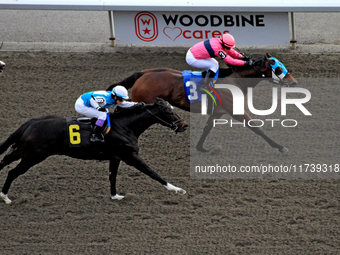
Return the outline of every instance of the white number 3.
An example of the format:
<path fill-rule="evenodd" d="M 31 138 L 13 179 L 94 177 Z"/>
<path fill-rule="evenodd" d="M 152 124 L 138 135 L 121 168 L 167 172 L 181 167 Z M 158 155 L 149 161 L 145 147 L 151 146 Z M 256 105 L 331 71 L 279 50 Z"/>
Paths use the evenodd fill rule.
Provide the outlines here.
<path fill-rule="evenodd" d="M 198 98 L 197 86 L 195 82 L 193 81 L 187 81 L 185 85 L 187 86 L 185 87 L 190 87 L 190 95 L 188 97 L 189 100 L 197 100 Z"/>

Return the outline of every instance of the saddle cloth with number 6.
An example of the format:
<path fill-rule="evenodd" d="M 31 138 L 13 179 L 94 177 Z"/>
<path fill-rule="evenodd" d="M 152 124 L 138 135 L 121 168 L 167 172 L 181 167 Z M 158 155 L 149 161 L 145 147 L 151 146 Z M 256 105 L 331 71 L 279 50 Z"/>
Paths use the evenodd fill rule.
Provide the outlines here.
<path fill-rule="evenodd" d="M 88 147 L 92 145 L 93 144 L 90 140 L 90 136 L 92 135 L 92 124 L 91 119 L 85 118 L 71 117 L 67 117 L 66 120 L 67 137 L 69 142 L 69 146 L 72 147 Z"/>

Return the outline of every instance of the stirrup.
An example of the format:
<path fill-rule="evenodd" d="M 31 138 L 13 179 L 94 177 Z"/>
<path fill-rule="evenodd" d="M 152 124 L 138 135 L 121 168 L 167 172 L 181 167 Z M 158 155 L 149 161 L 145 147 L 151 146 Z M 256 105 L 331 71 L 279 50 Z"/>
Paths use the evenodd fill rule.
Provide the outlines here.
<path fill-rule="evenodd" d="M 210 84 L 216 73 L 209 69 L 206 73 L 206 74 L 203 80 L 203 83 L 206 84 L 210 85 Z M 208 80 L 211 79 L 211 80 L 208 84 Z M 214 76 L 212 77 L 209 76 Z"/>
<path fill-rule="evenodd" d="M 102 138 L 97 137 L 96 135 L 92 135 L 90 138 L 90 141 L 93 142 L 104 142 L 104 139 Z"/>

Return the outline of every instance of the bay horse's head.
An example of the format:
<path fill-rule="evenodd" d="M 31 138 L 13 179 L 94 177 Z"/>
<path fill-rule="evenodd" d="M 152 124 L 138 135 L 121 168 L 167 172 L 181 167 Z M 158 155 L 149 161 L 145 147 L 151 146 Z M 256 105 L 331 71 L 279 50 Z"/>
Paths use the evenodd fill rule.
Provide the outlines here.
<path fill-rule="evenodd" d="M 174 131 L 177 133 L 179 132 L 183 132 L 187 129 L 188 125 L 174 110 L 174 108 L 166 101 L 162 99 L 156 97 L 156 101 L 152 104 L 146 106 L 147 111 L 155 117 L 161 125 L 169 127 Z"/>
<path fill-rule="evenodd" d="M 266 53 L 264 57 L 254 60 L 253 66 L 261 75 L 262 73 L 262 77 L 272 78 L 272 82 L 289 87 L 294 87 L 297 85 L 297 81 L 295 79 L 288 71 L 284 65 L 278 60 L 270 55 L 271 54 Z"/>
<path fill-rule="evenodd" d="M 3 61 L 0 61 L 0 74 L 2 72 L 6 65 Z"/>

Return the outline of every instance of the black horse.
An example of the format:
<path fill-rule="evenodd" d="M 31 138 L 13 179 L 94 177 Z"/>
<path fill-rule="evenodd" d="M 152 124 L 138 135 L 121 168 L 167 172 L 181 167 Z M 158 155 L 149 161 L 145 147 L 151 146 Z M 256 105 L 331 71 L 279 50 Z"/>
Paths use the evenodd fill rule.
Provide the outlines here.
<path fill-rule="evenodd" d="M 3 159 L 0 163 L 0 170 L 12 162 L 21 159 L 18 165 L 13 169 L 9 171 L 7 178 L 0 194 L 1 198 L 9 205 L 11 202 L 7 195 L 11 184 L 17 177 L 25 173 L 28 169 L 44 160 L 51 155 L 65 155 L 76 158 L 85 159 L 91 159 L 110 160 L 110 173 L 109 178 L 111 186 L 111 199 L 121 199 L 124 197 L 116 193 L 116 181 L 117 171 L 121 160 L 127 164 L 133 166 L 142 172 L 164 185 L 168 190 L 172 190 L 179 194 L 186 194 L 184 190 L 169 183 L 164 180 L 143 161 L 138 154 L 139 150 L 138 143 L 138 138 L 147 128 L 156 123 L 166 126 L 172 129 L 176 132 L 181 132 L 185 131 L 187 127 L 187 123 L 178 116 L 169 103 L 161 99 L 157 99 L 157 101 L 151 104 L 139 103 L 129 108 L 124 108 L 118 107 L 115 112 L 109 114 L 109 119 L 111 123 L 111 128 L 105 136 L 105 143 L 90 143 L 88 147 L 80 146 L 80 136 L 79 125 L 66 125 L 69 118 L 65 118 L 54 116 L 48 116 L 30 120 L 24 124 L 12 134 L 0 146 L 0 154 L 4 153 L 12 145 L 11 150 Z M 97 153 L 100 148 L 100 154 Z"/>

